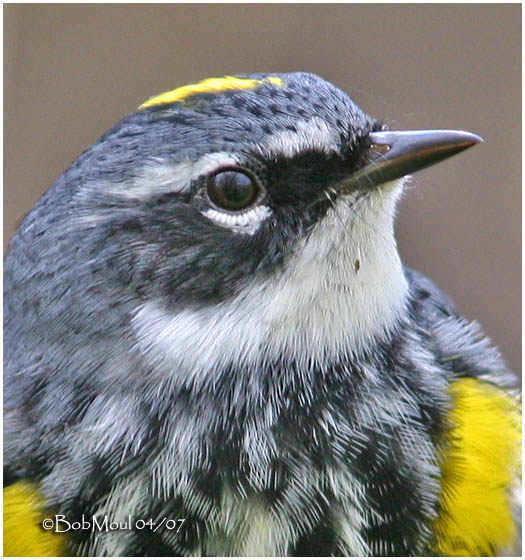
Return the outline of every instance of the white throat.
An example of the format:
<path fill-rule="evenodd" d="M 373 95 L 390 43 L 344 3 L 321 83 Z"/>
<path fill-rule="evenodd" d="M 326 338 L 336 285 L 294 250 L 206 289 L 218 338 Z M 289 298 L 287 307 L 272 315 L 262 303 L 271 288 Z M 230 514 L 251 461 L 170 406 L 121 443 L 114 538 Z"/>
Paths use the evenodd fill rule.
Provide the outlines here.
<path fill-rule="evenodd" d="M 138 349 L 163 373 L 191 383 L 208 380 L 218 371 L 232 363 L 252 369 L 263 362 L 284 355 L 306 364 L 319 360 L 359 354 L 377 337 L 389 331 L 405 312 L 408 289 L 396 245 L 393 228 L 395 206 L 404 182 L 400 180 L 385 185 L 366 195 L 340 198 L 337 204 L 313 230 L 277 277 L 248 285 L 233 299 L 228 302 L 207 308 L 171 314 L 156 303 L 149 302 L 140 307 L 134 319 Z"/>

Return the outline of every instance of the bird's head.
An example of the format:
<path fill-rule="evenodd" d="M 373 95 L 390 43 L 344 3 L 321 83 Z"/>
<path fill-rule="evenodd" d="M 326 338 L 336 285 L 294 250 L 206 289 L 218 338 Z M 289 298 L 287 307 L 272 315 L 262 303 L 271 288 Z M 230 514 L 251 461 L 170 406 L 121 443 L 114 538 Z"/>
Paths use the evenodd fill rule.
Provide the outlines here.
<path fill-rule="evenodd" d="M 275 353 L 289 351 L 322 355 L 345 348 L 358 349 L 366 340 L 391 327 L 405 308 L 406 286 L 393 235 L 393 212 L 405 175 L 460 151 L 480 140 L 472 134 L 452 131 L 390 132 L 384 124 L 362 112 L 346 94 L 318 76 L 305 73 L 248 75 L 209 79 L 152 97 L 87 150 L 57 183 L 55 198 L 62 202 L 52 207 L 64 233 L 57 242 L 65 258 L 82 261 L 71 280 L 80 285 L 115 286 L 111 291 L 132 304 L 134 330 L 145 353 L 153 351 L 156 361 L 191 360 L 191 370 L 202 368 L 206 361 L 223 365 L 236 360 L 251 360 L 263 347 Z"/>

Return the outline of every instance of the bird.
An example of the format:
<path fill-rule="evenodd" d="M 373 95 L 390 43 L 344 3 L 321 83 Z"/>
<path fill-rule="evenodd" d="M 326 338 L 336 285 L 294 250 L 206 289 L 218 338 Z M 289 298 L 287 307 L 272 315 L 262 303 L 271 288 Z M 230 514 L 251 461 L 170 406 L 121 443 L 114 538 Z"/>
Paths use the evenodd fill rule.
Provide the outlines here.
<path fill-rule="evenodd" d="M 181 86 L 148 99 L 79 156 L 26 215 L 9 244 L 4 266 L 4 537 L 5 555 L 74 556 L 482 556 L 499 554 L 516 546 L 520 475 L 520 400 L 517 380 L 478 323 L 462 318 L 451 299 L 422 274 L 402 262 L 394 233 L 396 207 L 411 174 L 481 143 L 479 135 L 459 130 L 391 130 L 386 123 L 365 113 L 342 90 L 314 73 L 294 72 L 228 75 Z"/>

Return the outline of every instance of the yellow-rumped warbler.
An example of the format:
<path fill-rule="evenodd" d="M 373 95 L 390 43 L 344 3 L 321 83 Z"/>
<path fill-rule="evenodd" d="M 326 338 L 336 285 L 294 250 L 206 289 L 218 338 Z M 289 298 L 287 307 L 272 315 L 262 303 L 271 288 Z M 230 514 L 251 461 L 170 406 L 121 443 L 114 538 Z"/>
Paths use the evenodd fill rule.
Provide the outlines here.
<path fill-rule="evenodd" d="M 450 300 L 424 276 L 401 265 L 393 230 L 394 212 L 406 175 L 450 156 L 481 140 L 471 133 L 455 131 L 389 131 L 385 124 L 363 113 L 342 91 L 313 74 L 297 73 L 213 78 L 153 97 L 84 152 L 35 205 L 12 240 L 5 262 L 5 411 L 4 539 L 6 554 L 119 556 L 228 555 L 490 555 L 512 545 L 516 534 L 513 511 L 519 460 L 520 424 L 514 377 L 477 327 L 459 316 Z"/>

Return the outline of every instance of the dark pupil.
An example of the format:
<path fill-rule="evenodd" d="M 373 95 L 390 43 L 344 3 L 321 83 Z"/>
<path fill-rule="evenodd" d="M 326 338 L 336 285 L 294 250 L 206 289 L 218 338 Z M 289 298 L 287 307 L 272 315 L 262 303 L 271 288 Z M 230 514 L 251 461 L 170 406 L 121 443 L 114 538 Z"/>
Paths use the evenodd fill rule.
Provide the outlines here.
<path fill-rule="evenodd" d="M 255 201 L 257 195 L 257 191 L 251 177 L 245 173 L 234 171 L 224 171 L 216 174 L 208 179 L 208 193 L 212 201 L 219 207 L 230 210 L 238 210 L 246 208 Z"/>

